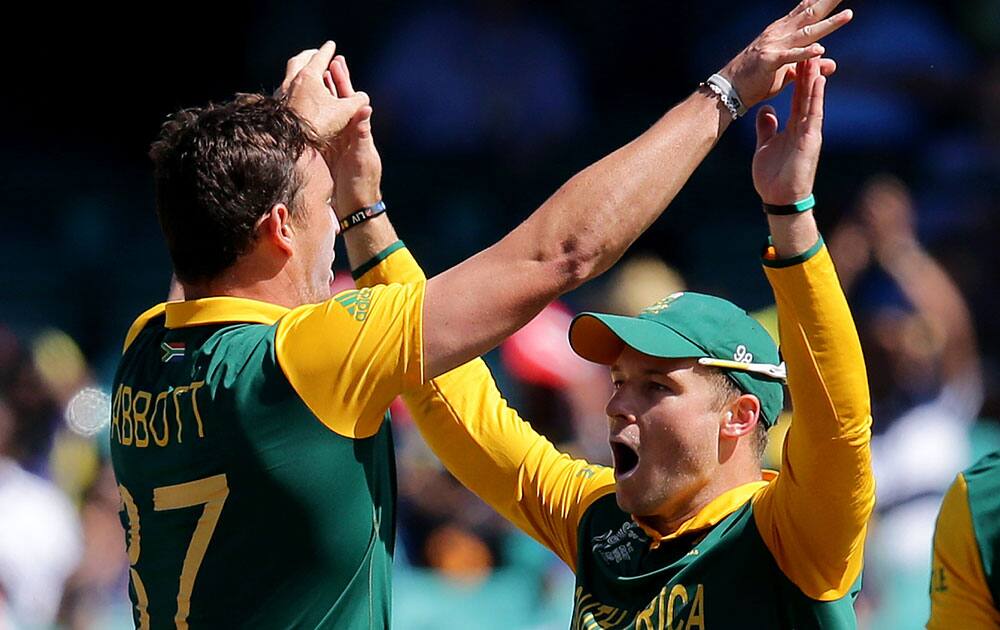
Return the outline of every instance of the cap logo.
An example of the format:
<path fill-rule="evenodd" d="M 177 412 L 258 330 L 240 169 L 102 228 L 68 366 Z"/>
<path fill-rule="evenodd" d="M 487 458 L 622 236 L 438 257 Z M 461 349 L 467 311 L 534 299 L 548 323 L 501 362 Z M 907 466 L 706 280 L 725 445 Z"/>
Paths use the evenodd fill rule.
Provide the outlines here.
<path fill-rule="evenodd" d="M 682 292 L 676 292 L 662 299 L 641 311 L 642 314 L 656 315 L 668 308 L 670 304 L 685 294 Z"/>
<path fill-rule="evenodd" d="M 753 362 L 753 354 L 747 351 L 746 346 L 742 344 L 738 345 L 734 354 L 733 355 L 733 360 L 742 363 L 749 364 Z"/>

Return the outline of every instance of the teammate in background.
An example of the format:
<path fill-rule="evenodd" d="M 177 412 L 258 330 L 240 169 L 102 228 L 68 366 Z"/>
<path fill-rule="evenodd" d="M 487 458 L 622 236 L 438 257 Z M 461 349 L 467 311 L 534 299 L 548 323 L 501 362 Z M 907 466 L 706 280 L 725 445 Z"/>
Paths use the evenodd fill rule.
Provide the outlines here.
<path fill-rule="evenodd" d="M 429 281 L 368 287 L 331 296 L 333 246 L 339 219 L 352 261 L 371 259 L 358 253 L 379 252 L 366 266 L 377 266 L 399 248 L 378 246 L 386 227 L 370 150 L 370 136 L 368 99 L 351 88 L 345 64 L 330 44 L 290 59 L 282 100 L 244 95 L 226 104 L 179 112 L 164 127 L 151 152 L 156 166 L 157 210 L 185 301 L 157 305 L 139 317 L 130 329 L 115 380 L 111 445 L 128 537 L 130 591 L 137 626 L 386 627 L 390 618 L 390 574 L 395 524 L 393 450 L 384 411 L 394 397 L 485 352 L 524 323 L 555 297 L 607 269 L 670 201 L 739 110 L 737 92 L 748 107 L 778 92 L 794 75 L 794 63 L 823 53 L 816 41 L 851 20 L 847 11 L 827 19 L 837 0 L 808 0 L 773 25 L 723 69 L 714 89 L 702 87 L 635 140 L 575 176 L 529 218 L 497 244 Z"/>
<path fill-rule="evenodd" d="M 927 629 L 940 630 L 959 628 L 971 630 L 1000 628 L 1000 612 L 996 603 L 1000 600 L 1000 576 L 998 572 L 1000 556 L 1000 452 L 993 452 L 960 473 L 946 494 L 938 516 L 934 538 L 930 589 L 931 611 Z"/>
<path fill-rule="evenodd" d="M 764 256 L 765 270 L 775 292 L 795 419 L 788 433 L 781 475 L 760 469 L 766 430 L 782 411 L 784 367 L 770 335 L 742 310 L 723 300 L 693 293 L 672 294 L 634 317 L 581 314 L 570 327 L 570 342 L 580 356 L 610 366 L 615 392 L 607 407 L 614 469 L 604 468 L 561 454 L 505 404 L 484 364 L 479 359 L 437 378 L 419 392 L 407 394 L 407 402 L 425 438 L 452 473 L 507 518 L 554 551 L 577 575 L 572 628 L 804 628 L 855 628 L 853 603 L 859 591 L 865 533 L 875 498 L 870 459 L 870 405 L 860 344 L 843 293 L 811 212 L 812 189 L 820 149 L 825 81 L 817 60 L 799 64 L 790 122 L 780 134 L 774 110 L 764 107 L 758 118 L 758 145 L 753 164 L 754 185 L 766 204 L 773 245 Z M 421 273 L 411 257 L 395 254 L 364 275 L 359 282 L 418 281 Z"/>

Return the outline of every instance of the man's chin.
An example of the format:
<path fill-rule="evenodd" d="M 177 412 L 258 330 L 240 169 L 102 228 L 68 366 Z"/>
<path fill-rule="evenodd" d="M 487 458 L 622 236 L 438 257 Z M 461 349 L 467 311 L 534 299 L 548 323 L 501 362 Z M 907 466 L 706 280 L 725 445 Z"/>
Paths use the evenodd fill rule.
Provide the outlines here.
<path fill-rule="evenodd" d="M 616 500 L 620 509 L 630 514 L 635 514 L 642 511 L 641 508 L 641 502 L 639 501 L 627 491 L 623 491 L 620 485 L 616 489 Z"/>

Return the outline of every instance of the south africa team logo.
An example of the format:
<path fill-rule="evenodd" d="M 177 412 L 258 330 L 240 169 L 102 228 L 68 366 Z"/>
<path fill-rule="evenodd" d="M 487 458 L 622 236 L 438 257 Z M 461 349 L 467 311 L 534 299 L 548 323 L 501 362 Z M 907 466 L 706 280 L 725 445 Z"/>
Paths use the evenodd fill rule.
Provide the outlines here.
<path fill-rule="evenodd" d="M 671 303 L 684 295 L 684 292 L 676 292 L 642 310 L 640 314 L 656 315 L 669 307 Z"/>

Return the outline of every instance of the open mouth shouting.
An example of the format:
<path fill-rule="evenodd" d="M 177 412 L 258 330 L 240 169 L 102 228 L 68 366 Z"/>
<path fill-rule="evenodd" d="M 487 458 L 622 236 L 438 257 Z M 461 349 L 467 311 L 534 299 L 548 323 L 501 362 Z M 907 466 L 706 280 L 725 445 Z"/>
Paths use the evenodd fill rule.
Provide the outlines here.
<path fill-rule="evenodd" d="M 621 480 L 629 478 L 639 466 L 639 456 L 637 448 L 628 443 L 620 437 L 614 437 L 609 440 L 613 457 L 615 478 Z"/>

